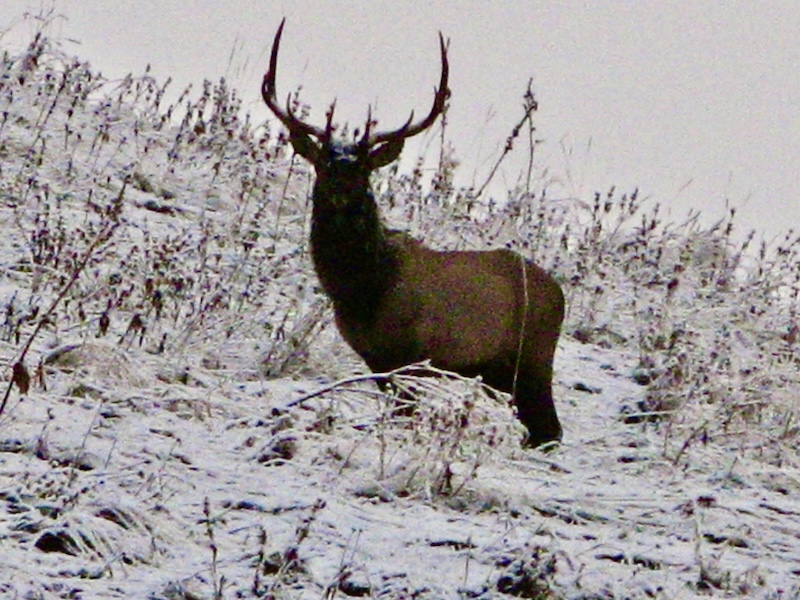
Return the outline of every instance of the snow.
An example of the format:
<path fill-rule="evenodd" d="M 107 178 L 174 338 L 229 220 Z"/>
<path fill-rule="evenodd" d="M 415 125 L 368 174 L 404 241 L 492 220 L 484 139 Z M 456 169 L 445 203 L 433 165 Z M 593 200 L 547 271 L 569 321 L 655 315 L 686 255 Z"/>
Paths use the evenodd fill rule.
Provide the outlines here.
<path fill-rule="evenodd" d="M 669 227 L 650 214 L 630 229 L 631 214 L 640 219 L 635 194 L 569 202 L 538 195 L 536 212 L 511 202 L 496 216 L 486 209 L 479 224 L 460 211 L 457 194 L 425 197 L 415 177 L 385 172 L 379 184 L 393 204 L 382 207 L 393 224 L 416 223 L 419 236 L 440 247 L 512 243 L 555 272 L 567 290 L 570 312 L 557 353 L 555 392 L 565 442 L 548 452 L 523 449 L 508 398 L 488 395 L 476 381 L 396 374 L 397 386 L 410 386 L 421 401 L 412 423 L 390 419 L 392 400 L 382 395 L 338 336 L 307 257 L 305 230 L 310 173 L 277 133 L 249 123 L 224 81 L 187 95 L 175 106 L 161 106 L 160 85 L 146 75 L 108 82 L 46 38 L 36 38 L 24 54 L 4 56 L 0 72 L 0 219 L 6 224 L 0 258 L 0 298 L 5 314 L 0 345 L 7 400 L 0 416 L 0 595 L 10 598 L 560 598 L 800 598 L 800 472 L 796 447 L 798 378 L 791 337 L 796 295 L 796 254 L 791 241 L 760 256 L 734 244 L 724 227 L 699 231 L 693 221 Z M 10 375 L 31 340 L 23 361 L 32 381 L 25 392 Z"/>

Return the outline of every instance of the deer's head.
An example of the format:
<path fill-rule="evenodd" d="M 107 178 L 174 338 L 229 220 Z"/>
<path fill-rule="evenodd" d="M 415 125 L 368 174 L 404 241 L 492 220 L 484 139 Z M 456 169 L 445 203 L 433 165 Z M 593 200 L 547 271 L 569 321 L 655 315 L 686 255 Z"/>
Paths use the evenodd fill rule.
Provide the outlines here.
<path fill-rule="evenodd" d="M 441 33 L 439 34 L 442 66 L 441 77 L 430 113 L 423 119 L 415 123 L 413 111 L 404 125 L 392 131 L 374 132 L 374 123 L 370 108 L 362 137 L 352 142 L 334 139 L 333 119 L 335 103 L 331 105 L 326 115 L 326 126 L 322 128 L 303 122 L 293 113 L 291 97 L 287 98 L 286 107 L 281 106 L 277 100 L 276 91 L 276 74 L 279 46 L 285 22 L 285 18 L 277 30 L 272 47 L 269 69 L 263 78 L 262 97 L 275 116 L 289 129 L 290 139 L 294 150 L 314 165 L 318 183 L 322 180 L 334 181 L 352 185 L 368 180 L 369 175 L 373 170 L 386 165 L 398 158 L 406 139 L 420 133 L 430 127 L 444 110 L 449 93 L 447 86 L 449 69 L 446 43 Z"/>

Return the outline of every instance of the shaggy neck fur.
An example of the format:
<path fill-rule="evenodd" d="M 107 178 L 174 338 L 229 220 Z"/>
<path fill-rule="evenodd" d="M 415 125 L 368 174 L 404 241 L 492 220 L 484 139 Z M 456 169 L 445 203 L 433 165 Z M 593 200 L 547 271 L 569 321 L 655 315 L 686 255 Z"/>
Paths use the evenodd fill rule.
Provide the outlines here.
<path fill-rule="evenodd" d="M 324 290 L 332 300 L 338 312 L 347 317 L 359 317 L 368 321 L 373 318 L 385 293 L 392 285 L 396 276 L 396 260 L 387 241 L 387 230 L 381 222 L 376 203 L 367 180 L 362 181 L 346 180 L 319 175 L 314 189 L 311 234 L 311 251 L 316 271 Z"/>

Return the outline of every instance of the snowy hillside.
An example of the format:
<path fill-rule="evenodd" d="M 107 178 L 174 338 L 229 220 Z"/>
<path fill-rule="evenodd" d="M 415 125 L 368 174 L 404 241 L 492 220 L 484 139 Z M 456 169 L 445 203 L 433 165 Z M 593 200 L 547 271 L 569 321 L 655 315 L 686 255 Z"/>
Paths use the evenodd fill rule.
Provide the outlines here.
<path fill-rule="evenodd" d="M 23 54 L 4 54 L 0 66 L 0 270 L 2 401 L 0 412 L 0 598 L 572 598 L 800 598 L 800 470 L 798 413 L 797 296 L 800 291 L 800 246 L 794 236 L 763 245 L 738 230 L 735 215 L 711 228 L 692 214 L 682 223 L 668 224 L 633 193 L 610 191 L 590 199 L 563 198 L 551 178 L 534 174 L 498 205 L 450 184 L 457 158 L 444 151 L 433 185 L 391 166 L 375 179 L 386 219 L 436 247 L 469 248 L 511 245 L 552 271 L 565 288 L 569 312 L 556 359 L 555 399 L 565 431 L 564 443 L 547 453 L 519 448 L 522 431 L 507 401 L 485 393 L 479 382 L 453 377 L 421 378 L 398 372 L 393 380 L 420 400 L 412 423 L 391 418 L 392 399 L 382 395 L 336 332 L 307 255 L 306 221 L 312 175 L 272 123 L 252 123 L 224 81 L 188 91 L 174 104 L 164 102 L 165 84 L 144 75 L 108 81 L 40 35 Z"/>

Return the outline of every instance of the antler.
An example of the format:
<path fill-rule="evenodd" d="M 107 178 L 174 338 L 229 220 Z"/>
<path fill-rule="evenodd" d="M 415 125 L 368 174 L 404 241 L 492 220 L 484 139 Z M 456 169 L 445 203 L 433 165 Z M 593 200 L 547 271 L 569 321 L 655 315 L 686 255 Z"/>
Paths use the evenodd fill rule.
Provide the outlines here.
<path fill-rule="evenodd" d="M 275 115 L 289 130 L 292 135 L 313 135 L 319 139 L 326 139 L 326 131 L 328 137 L 330 136 L 333 111 L 333 105 L 330 107 L 327 130 L 321 129 L 305 123 L 296 117 L 291 106 L 291 95 L 287 96 L 286 109 L 282 108 L 277 101 L 276 92 L 276 80 L 277 60 L 280 42 L 285 22 L 285 17 L 281 22 L 274 38 L 271 53 L 269 69 L 264 76 L 262 86 L 262 96 L 265 102 Z"/>
<path fill-rule="evenodd" d="M 287 96 L 286 108 L 281 107 L 276 98 L 276 80 L 277 60 L 280 42 L 285 22 L 285 17 L 281 22 L 273 41 L 269 69 L 264 76 L 262 86 L 262 98 L 275 115 L 289 130 L 292 135 L 312 135 L 321 140 L 329 140 L 333 131 L 332 120 L 335 101 L 331 106 L 327 114 L 327 124 L 325 130 L 306 123 L 296 117 L 291 105 L 291 95 Z M 435 92 L 435 97 L 431 111 L 425 119 L 413 124 L 414 111 L 404 125 L 396 130 L 371 134 L 373 122 L 370 109 L 363 137 L 360 142 L 365 148 L 393 141 L 398 141 L 418 134 L 431 126 L 443 111 L 450 92 L 447 86 L 449 73 L 449 65 L 447 57 L 447 47 L 443 35 L 439 32 L 441 55 L 442 71 L 439 85 Z"/>
<path fill-rule="evenodd" d="M 439 85 L 436 89 L 433 105 L 430 112 L 426 118 L 412 125 L 414 114 L 413 110 L 405 125 L 395 130 L 370 134 L 370 129 L 372 124 L 371 113 L 369 114 L 364 136 L 360 142 L 369 147 L 392 141 L 397 141 L 417 135 L 431 126 L 443 111 L 450 92 L 448 88 L 449 65 L 447 55 L 447 45 L 441 32 L 439 32 L 442 70 Z"/>

